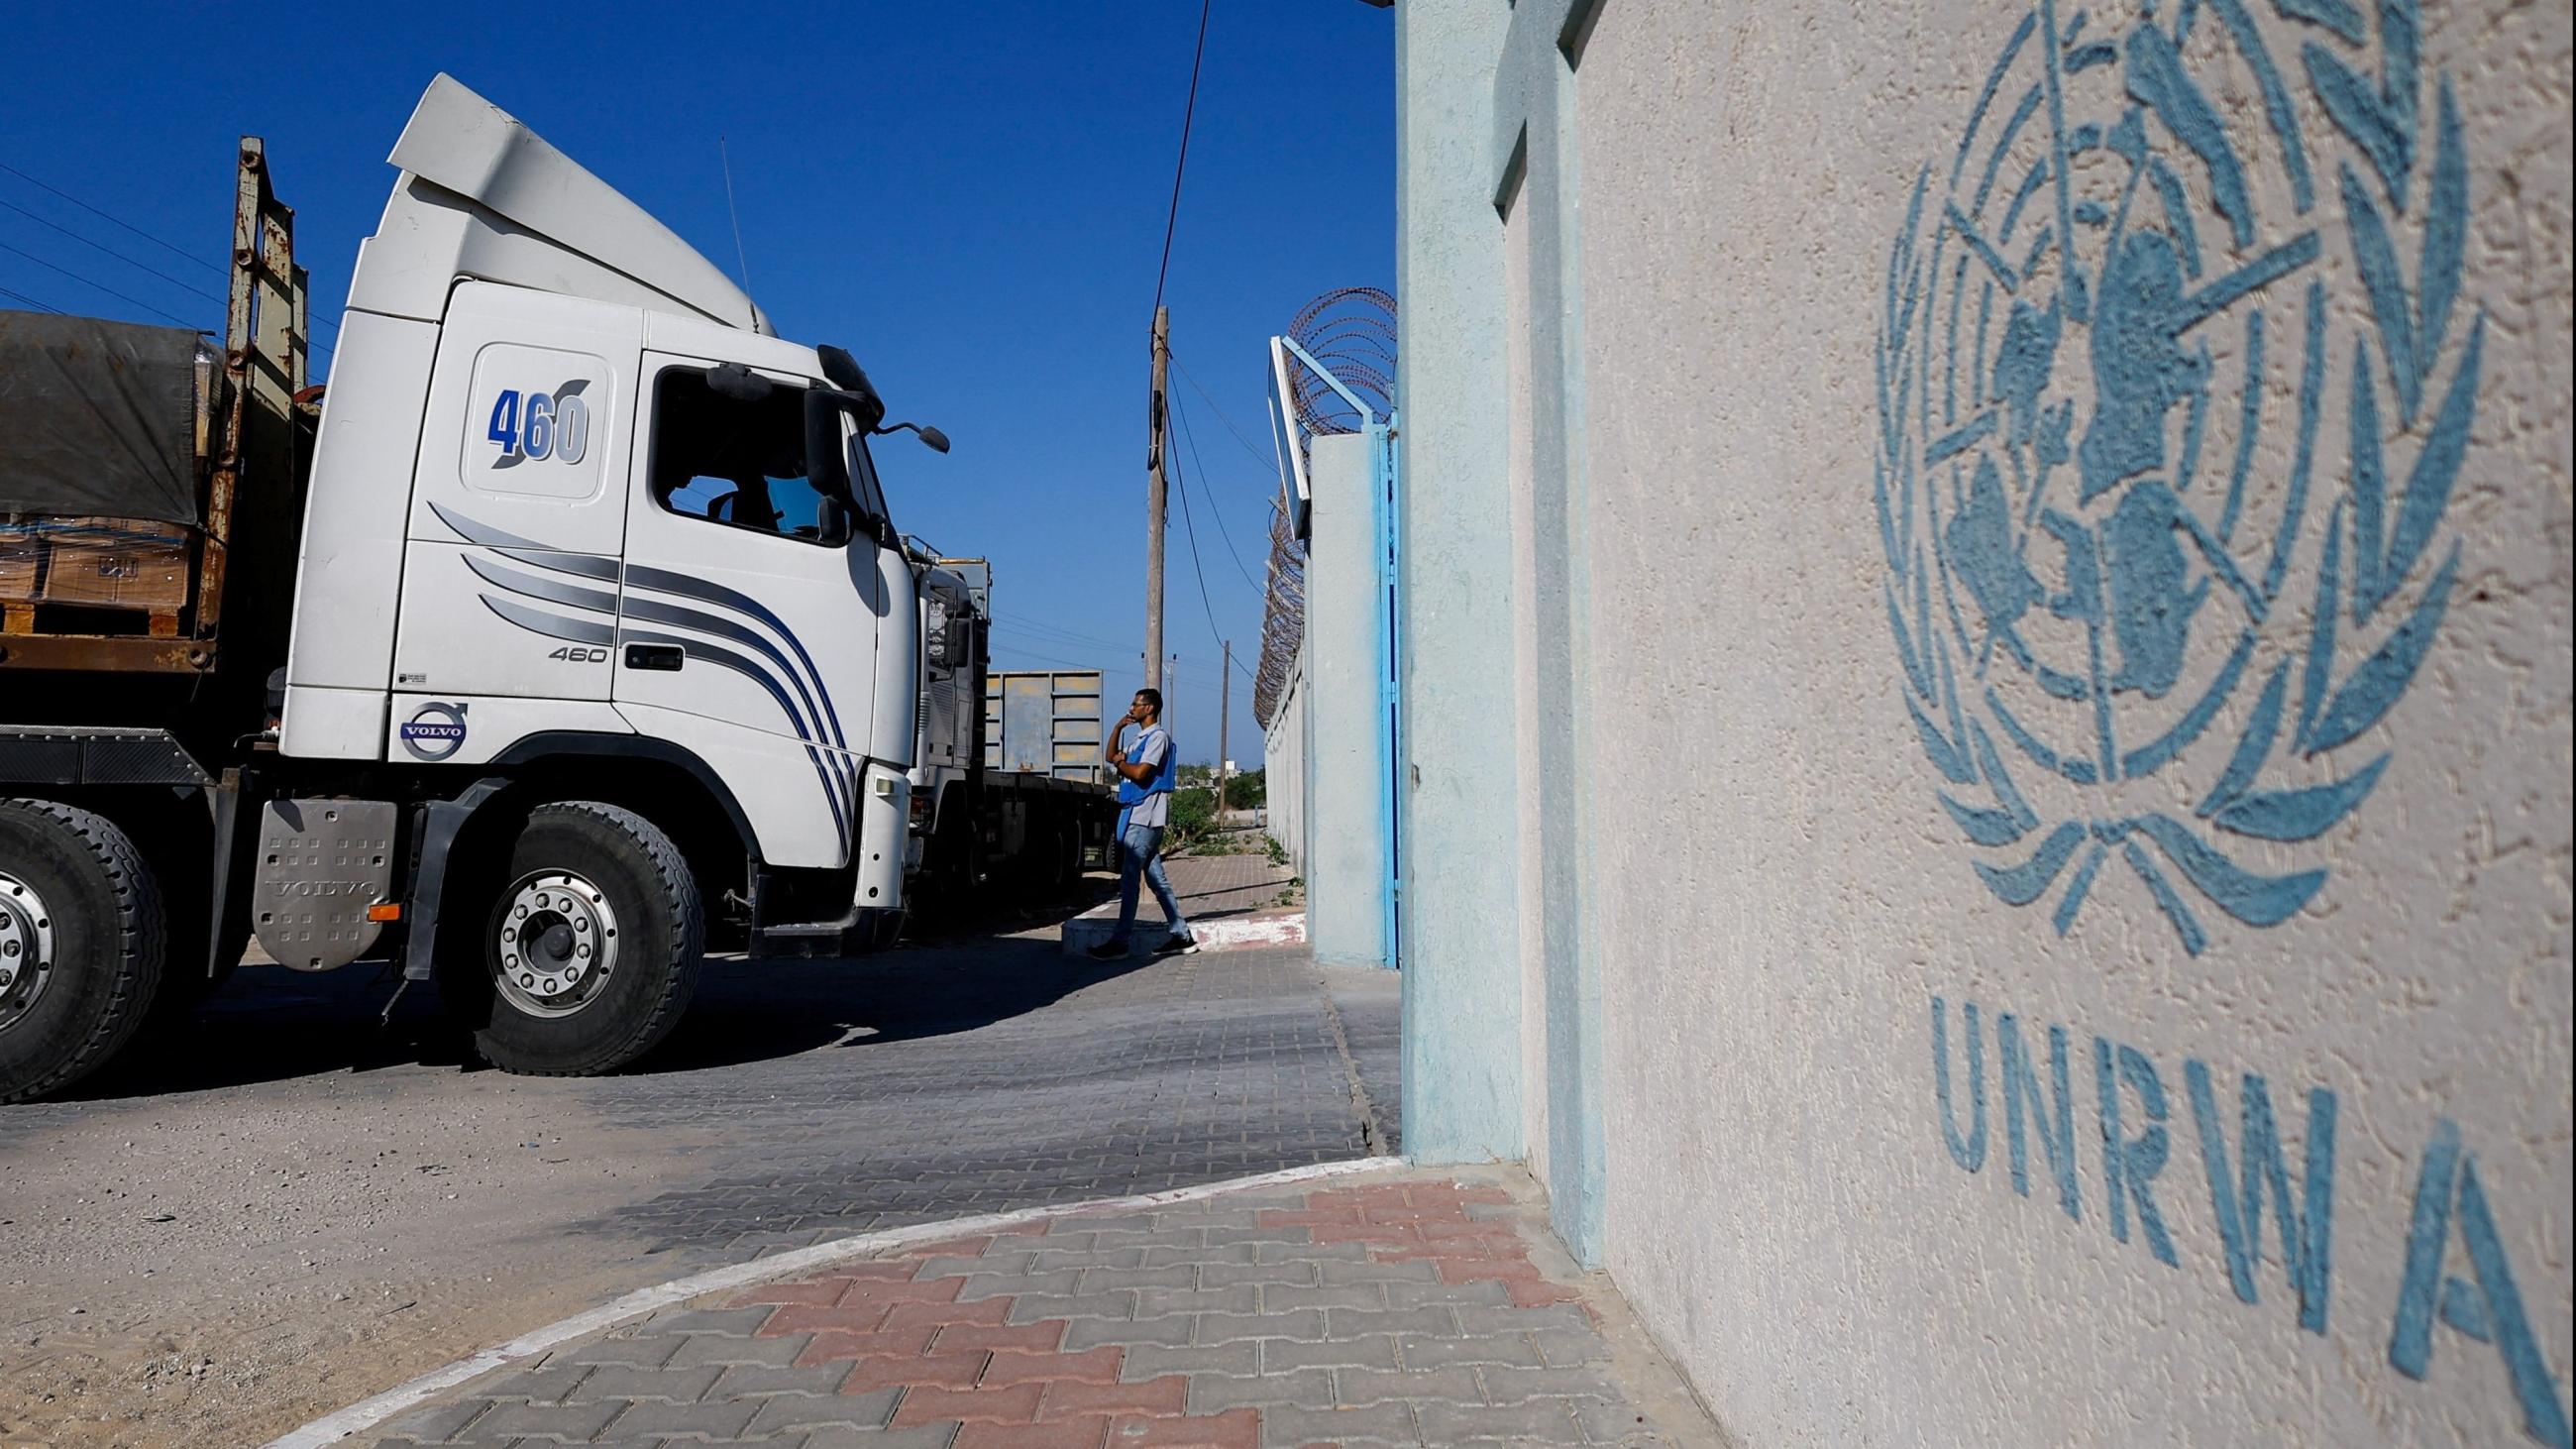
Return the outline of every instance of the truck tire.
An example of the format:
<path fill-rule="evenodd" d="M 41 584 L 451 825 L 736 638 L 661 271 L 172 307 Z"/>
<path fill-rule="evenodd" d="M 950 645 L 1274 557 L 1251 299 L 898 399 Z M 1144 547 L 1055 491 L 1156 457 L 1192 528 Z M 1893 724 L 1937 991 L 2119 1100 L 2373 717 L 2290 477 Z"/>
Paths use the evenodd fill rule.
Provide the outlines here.
<path fill-rule="evenodd" d="M 609 1072 L 632 1062 L 661 1041 L 681 1017 L 694 987 L 705 941 L 701 892 L 679 848 L 655 824 L 624 808 L 592 802 L 566 802 L 536 807 L 519 833 L 500 883 L 473 902 L 460 897 L 441 936 L 438 967 L 441 997 L 470 1028 L 483 1057 L 506 1072 L 571 1077 Z"/>
<path fill-rule="evenodd" d="M 23 1101 L 61 1090 L 107 1063 L 135 1035 L 152 1004 L 164 967 L 165 916 L 154 878 L 130 838 L 114 824 L 90 812 L 50 801 L 0 799 L 0 1104 Z"/>

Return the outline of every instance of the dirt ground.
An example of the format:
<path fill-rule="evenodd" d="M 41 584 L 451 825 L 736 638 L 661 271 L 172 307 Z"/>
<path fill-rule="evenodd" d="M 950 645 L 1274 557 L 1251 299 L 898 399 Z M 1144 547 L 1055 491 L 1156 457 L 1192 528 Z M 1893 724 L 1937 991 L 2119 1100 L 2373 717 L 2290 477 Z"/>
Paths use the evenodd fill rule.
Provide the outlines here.
<path fill-rule="evenodd" d="M 990 912 L 864 962 L 710 963 L 680 1029 L 631 1073 L 591 1080 L 520 1078 L 481 1067 L 426 988 L 404 997 L 385 1025 L 388 982 L 361 969 L 313 976 L 248 965 L 185 1032 L 141 1045 L 65 1101 L 0 1108 L 0 1449 L 244 1449 L 459 1358 L 636 1289 L 723 1262 L 896 1223 L 1174 1186 L 1365 1153 L 1370 1113 L 1354 1111 L 1351 1071 L 1393 1102 L 1394 987 L 1372 980 L 1334 1014 L 1310 960 L 1277 952 L 1075 963 L 1057 948 L 1055 923 L 1101 900 L 1115 884 L 1096 875 L 1065 901 Z M 1241 860 L 1180 860 L 1171 872 L 1194 917 L 1231 914 L 1269 903 Z"/>
<path fill-rule="evenodd" d="M 415 1065 L 238 1090 L 202 1091 L 81 1104 L 78 1124 L 0 1136 L 0 1447 L 111 1445 L 136 1449 L 251 1445 L 435 1365 L 670 1274 L 627 1241 L 568 1233 L 569 1226 L 650 1193 L 673 1162 L 669 1135 L 602 1127 L 553 1083 Z"/>

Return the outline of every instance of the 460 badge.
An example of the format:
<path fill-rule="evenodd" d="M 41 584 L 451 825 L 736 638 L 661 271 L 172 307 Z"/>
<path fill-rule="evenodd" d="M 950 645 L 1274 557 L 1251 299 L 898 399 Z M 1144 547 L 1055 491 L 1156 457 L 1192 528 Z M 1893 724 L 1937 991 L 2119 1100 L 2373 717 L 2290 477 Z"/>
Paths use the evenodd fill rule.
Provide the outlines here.
<path fill-rule="evenodd" d="M 586 453 L 590 411 L 582 395 L 590 383 L 586 378 L 561 383 L 552 393 L 506 388 L 496 396 L 487 421 L 486 440 L 501 449 L 495 468 L 504 468 L 551 459 L 566 464 L 579 463 Z"/>

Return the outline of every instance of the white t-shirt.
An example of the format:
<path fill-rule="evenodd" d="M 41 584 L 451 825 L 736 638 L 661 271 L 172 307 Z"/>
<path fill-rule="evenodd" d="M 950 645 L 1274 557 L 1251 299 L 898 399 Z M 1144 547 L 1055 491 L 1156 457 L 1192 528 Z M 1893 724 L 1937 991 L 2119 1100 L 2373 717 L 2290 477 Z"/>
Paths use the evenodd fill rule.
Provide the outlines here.
<path fill-rule="evenodd" d="M 1129 764 L 1160 768 L 1169 752 L 1170 742 L 1168 731 L 1155 725 L 1141 733 L 1128 757 Z M 1153 792 L 1130 808 L 1128 819 L 1130 825 L 1162 828 L 1167 824 L 1169 792 Z"/>

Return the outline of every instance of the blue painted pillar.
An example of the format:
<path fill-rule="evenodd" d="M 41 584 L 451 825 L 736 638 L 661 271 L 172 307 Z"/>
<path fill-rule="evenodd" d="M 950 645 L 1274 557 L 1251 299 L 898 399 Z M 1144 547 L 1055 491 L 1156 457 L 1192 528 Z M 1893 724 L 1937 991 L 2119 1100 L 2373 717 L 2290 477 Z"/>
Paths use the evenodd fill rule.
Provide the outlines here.
<path fill-rule="evenodd" d="M 1491 0 L 1409 0 L 1397 8 L 1398 216 L 1400 528 L 1404 542 L 1402 761 L 1398 772 L 1405 893 L 1402 927 L 1406 1146 L 1419 1161 L 1446 1163 L 1525 1157 L 1516 851 L 1519 782 L 1514 752 L 1513 566 L 1508 479 L 1502 232 L 1494 213 L 1487 153 L 1495 70 L 1511 8 Z"/>

